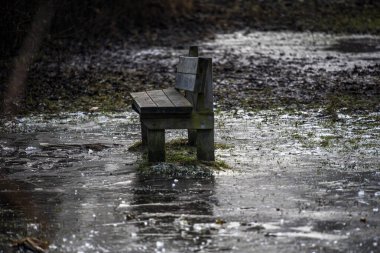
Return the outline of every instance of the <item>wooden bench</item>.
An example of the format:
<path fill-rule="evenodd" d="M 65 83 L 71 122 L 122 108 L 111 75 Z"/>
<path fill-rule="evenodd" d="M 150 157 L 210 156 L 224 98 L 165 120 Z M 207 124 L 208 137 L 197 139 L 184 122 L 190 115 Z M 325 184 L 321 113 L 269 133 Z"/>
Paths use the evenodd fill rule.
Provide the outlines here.
<path fill-rule="evenodd" d="M 142 139 L 142 144 L 148 148 L 148 158 L 149 162 L 160 162 L 165 161 L 165 129 L 188 129 L 189 145 L 197 145 L 197 159 L 207 161 L 215 161 L 214 146 L 214 124 L 213 101 L 212 78 L 212 58 L 198 57 L 198 47 L 190 47 L 189 56 L 185 57 L 180 57 L 177 67 L 175 87 L 161 90 L 157 90 L 129 93 L 133 99 L 132 107 L 140 116 Z"/>

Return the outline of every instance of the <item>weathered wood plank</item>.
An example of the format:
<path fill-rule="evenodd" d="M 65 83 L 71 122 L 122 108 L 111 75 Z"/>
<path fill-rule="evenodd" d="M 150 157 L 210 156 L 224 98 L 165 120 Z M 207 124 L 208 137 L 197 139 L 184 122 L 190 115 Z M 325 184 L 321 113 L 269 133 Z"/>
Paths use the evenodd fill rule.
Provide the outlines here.
<path fill-rule="evenodd" d="M 197 130 L 193 129 L 187 129 L 188 133 L 188 144 L 191 146 L 195 146 L 196 144 L 197 134 Z"/>
<path fill-rule="evenodd" d="M 197 130 L 192 129 L 188 129 L 188 141 L 189 145 L 194 146 L 196 145 L 197 134 Z M 197 97 L 198 93 L 196 92 L 185 91 L 185 97 L 190 101 L 193 106 L 196 106 L 197 102 Z M 198 50 L 198 46 L 190 46 L 188 56 L 193 57 L 198 57 L 199 55 Z"/>
<path fill-rule="evenodd" d="M 165 94 L 173 104 L 177 107 L 184 107 L 193 109 L 192 108 L 192 104 L 181 94 L 176 90 L 173 88 L 166 88 L 168 89 L 164 89 L 163 91 Z"/>
<path fill-rule="evenodd" d="M 148 157 L 149 162 L 164 162 L 165 160 L 165 130 L 149 129 L 147 131 Z"/>
<path fill-rule="evenodd" d="M 144 111 L 144 109 L 149 108 L 157 108 L 157 106 L 152 100 L 146 92 L 136 92 L 134 93 L 130 93 L 133 99 L 133 102 L 136 108 L 140 113 Z"/>
<path fill-rule="evenodd" d="M 198 160 L 209 161 L 215 161 L 214 142 L 214 131 L 213 129 L 207 130 L 202 130 L 197 130 L 197 138 L 196 142 L 197 150 L 197 158 Z"/>
<path fill-rule="evenodd" d="M 177 73 L 176 74 L 176 81 L 175 88 L 193 92 L 196 91 L 196 80 L 197 76 L 195 74 Z"/>
<path fill-rule="evenodd" d="M 142 123 L 141 118 L 140 121 L 141 129 L 142 145 L 145 146 L 147 145 L 147 132 L 148 130 L 146 126 Z"/>
<path fill-rule="evenodd" d="M 192 74 L 196 74 L 197 73 L 198 59 L 197 57 L 180 57 L 179 62 L 177 66 L 177 72 L 184 73 Z"/>
<path fill-rule="evenodd" d="M 147 93 L 153 101 L 157 106 L 158 107 L 175 107 L 175 106 L 162 90 L 150 90 L 152 91 L 147 91 Z"/>
<path fill-rule="evenodd" d="M 199 93 L 197 99 L 197 104 L 195 108 L 193 108 L 197 111 L 202 112 L 212 112 L 213 110 L 213 96 L 212 73 L 212 58 L 200 57 L 199 60 L 199 76 L 200 84 L 202 85 L 198 85 Z"/>
<path fill-rule="evenodd" d="M 157 107 L 155 108 L 141 108 L 140 117 L 144 118 L 146 116 L 144 115 L 149 115 L 153 118 L 157 118 L 158 115 L 186 115 L 184 116 L 191 114 L 192 108 L 190 107 Z"/>
<path fill-rule="evenodd" d="M 140 118 L 145 119 L 160 119 L 171 118 L 186 119 L 190 117 L 191 117 L 192 112 L 191 111 L 188 113 L 145 113 L 140 115 Z"/>
<path fill-rule="evenodd" d="M 139 113 L 142 115 L 147 114 L 187 114 L 191 113 L 193 107 L 189 101 L 185 98 L 177 91 L 173 87 L 168 92 L 169 96 L 162 90 L 156 90 L 152 91 L 131 93 L 132 98 L 134 99 L 132 107 Z"/>
<path fill-rule="evenodd" d="M 203 115 L 195 113 L 192 113 L 190 117 L 184 118 L 172 117 L 168 117 L 168 115 L 159 115 L 162 117 L 150 118 L 143 118 L 141 119 L 144 125 L 149 129 L 214 129 L 214 115 Z"/>

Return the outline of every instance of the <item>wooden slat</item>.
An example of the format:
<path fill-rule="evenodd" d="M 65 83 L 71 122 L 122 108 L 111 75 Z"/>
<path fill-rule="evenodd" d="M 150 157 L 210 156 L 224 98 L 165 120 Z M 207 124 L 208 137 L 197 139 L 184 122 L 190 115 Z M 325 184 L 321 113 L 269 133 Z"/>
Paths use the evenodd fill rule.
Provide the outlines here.
<path fill-rule="evenodd" d="M 179 118 L 166 115 L 168 114 L 163 114 L 158 117 L 143 118 L 141 119 L 144 125 L 149 129 L 214 129 L 214 115 L 203 115 L 195 113 L 191 113 L 187 118 Z"/>
<path fill-rule="evenodd" d="M 167 88 L 169 89 L 164 89 L 163 91 L 174 105 L 177 107 L 183 107 L 192 108 L 192 106 L 190 102 L 181 94 L 176 90 L 173 88 Z"/>
<path fill-rule="evenodd" d="M 196 142 L 197 150 L 197 158 L 198 160 L 209 161 L 215 161 L 215 157 L 214 136 L 214 131 L 213 129 L 209 130 L 205 130 L 201 129 L 197 131 L 197 138 Z"/>
<path fill-rule="evenodd" d="M 147 129 L 148 158 L 149 162 L 164 162 L 165 160 L 165 130 L 163 129 L 157 130 L 159 129 Z"/>
<path fill-rule="evenodd" d="M 194 146 L 196 143 L 197 131 L 193 129 L 188 129 L 188 141 L 189 145 Z M 197 97 L 198 93 L 196 92 L 185 91 L 185 97 L 190 101 L 193 106 L 197 104 Z M 198 46 L 190 46 L 189 51 L 189 55 L 187 56 L 193 57 L 197 57 L 199 56 L 198 51 Z M 197 71 L 199 71 L 198 69 Z"/>
<path fill-rule="evenodd" d="M 166 95 L 162 90 L 153 90 L 151 91 L 147 91 L 147 93 L 157 106 L 158 107 L 175 107 L 175 106 Z"/>
<path fill-rule="evenodd" d="M 141 112 L 143 111 L 143 108 L 157 108 L 157 106 L 152 100 L 146 92 L 133 92 L 135 93 L 130 93 L 134 101 L 133 101 L 138 111 Z"/>
<path fill-rule="evenodd" d="M 196 87 L 196 75 L 192 74 L 178 73 L 176 73 L 176 82 L 175 86 L 176 88 L 189 91 L 194 92 Z"/>
<path fill-rule="evenodd" d="M 139 92 L 131 93 L 133 100 L 133 107 L 138 113 L 143 114 L 178 114 L 187 114 L 191 113 L 193 108 L 190 102 L 176 90 L 174 88 L 170 88 L 165 90 L 156 90 L 144 92 Z"/>
<path fill-rule="evenodd" d="M 180 57 L 179 62 L 177 66 L 177 72 L 184 73 L 192 74 L 196 74 L 197 73 L 198 59 L 197 57 Z"/>

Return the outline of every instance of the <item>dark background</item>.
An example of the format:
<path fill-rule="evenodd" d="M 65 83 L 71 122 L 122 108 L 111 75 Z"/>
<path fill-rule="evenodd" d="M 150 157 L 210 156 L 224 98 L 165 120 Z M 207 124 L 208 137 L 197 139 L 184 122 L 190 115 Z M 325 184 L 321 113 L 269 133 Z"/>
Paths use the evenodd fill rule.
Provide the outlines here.
<path fill-rule="evenodd" d="M 109 42 L 126 44 L 130 47 L 143 47 L 160 46 L 177 47 L 185 45 L 197 39 L 212 38 L 217 32 L 229 32 L 241 29 L 254 30 L 265 30 L 321 31 L 335 33 L 361 33 L 380 34 L 380 1 L 370 0 L 306 0 L 302 1 L 286 0 L 273 0 L 269 1 L 257 0 L 248 1 L 240 0 L 141 0 L 137 1 L 127 0 L 75 0 L 57 1 L 51 0 L 53 16 L 48 29 L 44 33 L 41 43 L 27 68 L 32 69 L 36 62 L 43 65 L 46 59 L 53 59 L 58 62 L 67 52 L 80 52 L 106 46 Z M 1 2 L 0 15 L 1 19 L 0 26 L 1 39 L 0 44 L 1 59 L 0 64 L 0 97 L 3 101 L 11 73 L 14 66 L 14 58 L 18 55 L 38 10 L 49 2 L 36 0 L 20 1 L 10 1 L 6 0 Z M 57 88 L 52 84 L 51 94 L 46 94 L 46 83 L 44 88 L 40 89 L 33 80 L 38 79 L 39 71 L 28 75 L 27 87 L 20 94 L 20 99 L 27 101 L 18 103 L 18 113 L 26 113 L 36 111 L 43 111 L 47 108 L 52 111 L 66 108 L 60 107 L 41 106 L 33 100 L 40 96 L 45 98 L 51 96 L 55 97 L 59 90 L 71 91 L 66 99 L 70 98 L 78 92 L 69 85 L 62 84 Z"/>
<path fill-rule="evenodd" d="M 54 1 L 54 15 L 48 39 L 53 40 L 65 38 L 88 40 L 107 37 L 112 38 L 125 38 L 131 35 L 149 37 L 156 33 L 185 32 L 200 35 L 245 27 L 260 30 L 283 30 L 341 32 L 364 33 L 380 33 L 380 1 L 370 0 L 306 0 L 302 1 L 286 0 L 274 0 L 266 1 L 254 0 L 250 1 L 236 0 L 143 0 L 136 1 L 128 0 L 67 0 L 65 1 Z M 1 51 L 3 57 L 9 56 L 15 53 L 27 31 L 37 9 L 44 1 L 33 0 L 25 1 L 14 1 L 4 0 L 0 9 L 1 21 Z"/>

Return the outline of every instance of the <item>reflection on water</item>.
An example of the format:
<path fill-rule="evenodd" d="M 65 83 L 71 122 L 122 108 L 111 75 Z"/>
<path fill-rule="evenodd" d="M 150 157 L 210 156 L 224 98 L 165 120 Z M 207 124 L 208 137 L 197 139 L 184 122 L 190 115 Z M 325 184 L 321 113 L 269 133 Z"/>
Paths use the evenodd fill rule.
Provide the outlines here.
<path fill-rule="evenodd" d="M 362 37 L 352 38 L 344 38 L 337 40 L 337 42 L 330 47 L 329 50 L 334 50 L 346 53 L 367 53 L 376 52 L 380 51 L 380 40 L 378 37 L 366 36 L 360 36 Z"/>
<path fill-rule="evenodd" d="M 45 191 L 36 185 L 22 181 L 9 179 L 5 174 L 0 171 L 0 245 L 5 245 L 10 244 L 11 240 L 14 240 L 27 237 L 36 237 L 45 240 L 50 241 L 54 239 L 55 232 L 57 228 L 55 220 L 60 203 L 60 192 L 53 192 Z"/>
<path fill-rule="evenodd" d="M 209 222 L 214 223 L 213 208 L 216 203 L 214 196 L 215 179 L 212 175 L 187 178 L 182 177 L 174 178 L 139 177 L 136 173 L 136 155 L 125 151 L 139 136 L 133 137 L 137 131 L 132 118 L 126 126 L 123 116 L 107 121 L 91 118 L 85 125 L 90 127 L 78 131 L 78 124 L 83 124 L 83 116 L 79 118 L 62 118 L 51 124 L 42 119 L 24 119 L 25 125 L 18 125 L 32 130 L 33 133 L 10 133 L 0 137 L 1 150 L 0 211 L 0 220 L 2 225 L 0 229 L 0 252 L 17 252 L 16 248 L 9 247 L 11 240 L 31 236 L 49 241 L 50 245 L 49 252 L 93 252 L 97 250 L 101 252 L 131 252 L 142 251 L 151 252 L 155 250 L 170 252 L 176 249 L 198 249 L 211 242 L 207 235 L 197 237 L 193 233 L 193 224 Z M 47 126 L 55 131 L 47 132 L 43 131 Z M 102 134 L 112 128 L 112 133 Z"/>
<path fill-rule="evenodd" d="M 136 180 L 133 189 L 133 198 L 129 206 L 123 212 L 131 219 L 130 223 L 135 223 L 138 228 L 136 233 L 139 243 L 146 246 L 148 250 L 157 250 L 169 252 L 174 252 L 180 248 L 184 251 L 197 248 L 206 242 L 210 243 L 210 239 L 207 235 L 199 237 L 195 240 L 192 234 L 194 229 L 192 225 L 198 223 L 203 223 L 214 222 L 213 213 L 213 207 L 216 202 L 214 195 L 214 177 L 202 178 L 167 178 L 145 177 L 140 176 Z"/>

